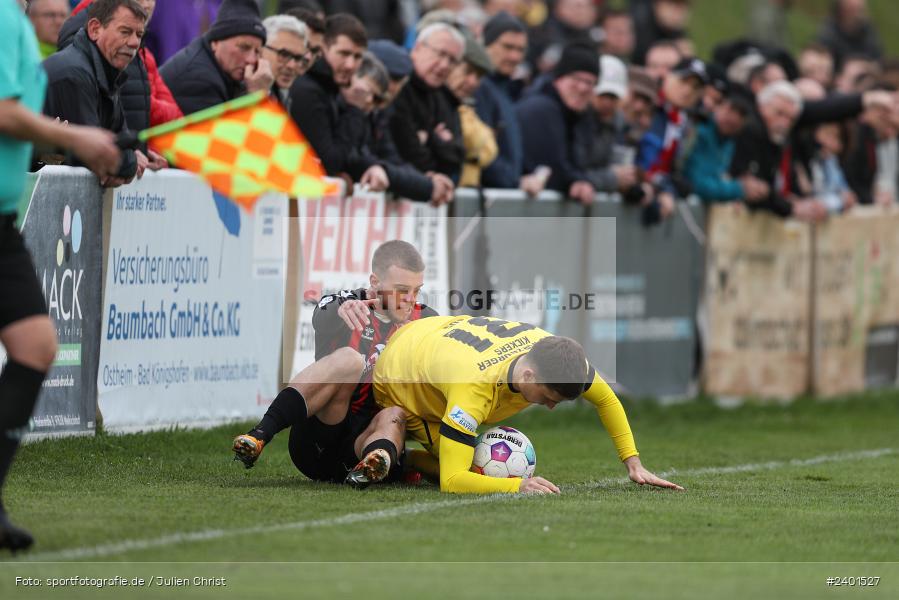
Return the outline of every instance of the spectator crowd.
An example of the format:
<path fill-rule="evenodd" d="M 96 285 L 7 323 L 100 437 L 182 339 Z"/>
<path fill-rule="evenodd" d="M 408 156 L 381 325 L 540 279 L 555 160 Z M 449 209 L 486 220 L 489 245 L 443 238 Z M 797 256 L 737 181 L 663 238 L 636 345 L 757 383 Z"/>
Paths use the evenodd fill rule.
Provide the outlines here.
<path fill-rule="evenodd" d="M 39 40 L 49 84 L 44 114 L 72 124 L 100 126 L 115 133 L 141 130 L 252 92 L 268 92 L 284 106 L 314 148 L 328 175 L 438 206 L 451 201 L 457 186 L 520 189 L 532 196 L 548 188 L 587 205 L 601 192 L 619 192 L 624 201 L 640 206 L 647 226 L 671 217 L 679 200 L 694 194 L 707 203 L 738 202 L 785 217 L 819 221 L 860 204 L 895 205 L 899 175 L 899 62 L 886 58 L 864 0 L 836 0 L 816 39 L 793 56 L 784 46 L 781 22 L 785 2 L 758 0 L 746 37 L 718 44 L 708 62 L 697 57 L 689 35 L 690 0 L 549 0 L 280 0 L 82 0 L 32 0 L 26 8 Z M 168 163 L 146 146 L 126 152 L 117 174 L 103 176 L 101 184 L 114 187 Z M 71 156 L 41 155 L 35 165 L 77 161 Z"/>

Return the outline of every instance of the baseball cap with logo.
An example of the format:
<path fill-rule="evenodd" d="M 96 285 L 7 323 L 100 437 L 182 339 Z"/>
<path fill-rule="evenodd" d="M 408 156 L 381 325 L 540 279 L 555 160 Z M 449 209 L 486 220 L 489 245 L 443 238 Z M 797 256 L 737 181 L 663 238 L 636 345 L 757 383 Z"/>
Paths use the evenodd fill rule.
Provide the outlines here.
<path fill-rule="evenodd" d="M 685 58 L 675 65 L 671 72 L 676 75 L 684 79 L 691 77 L 695 77 L 704 85 L 709 84 L 709 74 L 703 61 L 696 58 Z"/>

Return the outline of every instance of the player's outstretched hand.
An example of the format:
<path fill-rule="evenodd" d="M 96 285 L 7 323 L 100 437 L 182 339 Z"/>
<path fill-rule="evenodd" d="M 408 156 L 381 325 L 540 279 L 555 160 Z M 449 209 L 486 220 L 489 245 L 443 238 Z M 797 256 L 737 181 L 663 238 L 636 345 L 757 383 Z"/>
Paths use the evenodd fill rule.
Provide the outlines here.
<path fill-rule="evenodd" d="M 628 471 L 629 478 L 636 483 L 640 485 L 646 485 L 677 490 L 684 491 L 683 487 L 679 485 L 661 478 L 644 468 L 637 456 L 633 456 L 624 461 Z"/>
<path fill-rule="evenodd" d="M 380 308 L 380 298 L 374 298 L 365 300 L 348 300 L 341 304 L 338 310 L 337 314 L 347 325 L 352 330 L 362 331 L 365 325 L 370 324 L 369 311 L 370 308 Z"/>
<path fill-rule="evenodd" d="M 528 494 L 560 494 L 559 488 L 549 481 L 541 477 L 523 478 L 518 492 Z"/>

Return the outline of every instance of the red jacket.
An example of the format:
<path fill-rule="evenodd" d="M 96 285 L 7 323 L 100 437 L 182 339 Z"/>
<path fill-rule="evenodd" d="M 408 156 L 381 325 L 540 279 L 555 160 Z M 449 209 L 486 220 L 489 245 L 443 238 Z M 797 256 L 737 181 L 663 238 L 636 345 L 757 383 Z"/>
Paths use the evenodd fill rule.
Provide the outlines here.
<path fill-rule="evenodd" d="M 150 125 L 155 126 L 184 116 L 170 90 L 160 75 L 155 57 L 149 49 L 142 47 L 139 52 L 147 71 L 151 91 L 150 104 Z M 72 16 L 87 8 L 95 0 L 83 0 L 72 10 Z"/>

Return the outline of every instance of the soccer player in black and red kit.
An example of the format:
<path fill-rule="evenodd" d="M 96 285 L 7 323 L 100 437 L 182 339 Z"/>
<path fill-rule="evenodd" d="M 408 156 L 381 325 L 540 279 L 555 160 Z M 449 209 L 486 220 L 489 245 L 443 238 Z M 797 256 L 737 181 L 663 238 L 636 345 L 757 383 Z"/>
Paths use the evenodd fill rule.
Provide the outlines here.
<path fill-rule="evenodd" d="M 380 409 L 373 400 L 372 372 L 379 355 L 390 335 L 407 322 L 437 314 L 434 310 L 415 301 L 423 285 L 425 265 L 419 253 L 410 243 L 394 240 L 380 245 L 373 254 L 369 288 L 343 291 L 322 297 L 313 314 L 313 327 L 315 331 L 316 362 L 302 371 L 277 396 L 262 419 L 252 430 L 235 438 L 233 447 L 236 457 L 248 468 L 253 467 L 264 447 L 279 432 L 291 426 L 289 451 L 296 468 L 313 480 L 350 483 L 358 488 L 400 473 L 399 459 L 405 435 L 405 415 L 402 409 Z"/>

